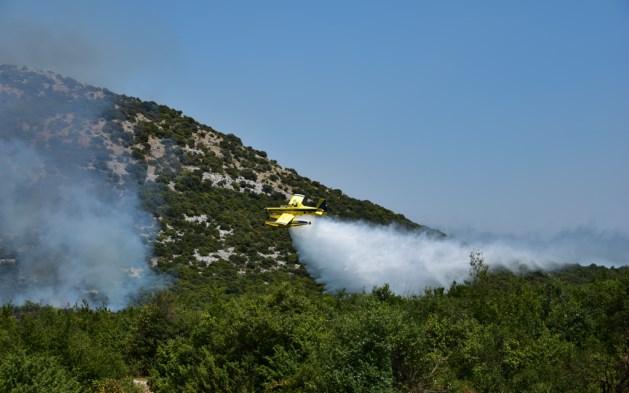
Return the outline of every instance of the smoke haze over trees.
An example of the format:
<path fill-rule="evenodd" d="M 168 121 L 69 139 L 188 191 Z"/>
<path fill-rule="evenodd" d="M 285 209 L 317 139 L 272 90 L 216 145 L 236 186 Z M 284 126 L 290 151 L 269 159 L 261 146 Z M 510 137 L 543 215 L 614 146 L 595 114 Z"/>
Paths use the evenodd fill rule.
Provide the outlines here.
<path fill-rule="evenodd" d="M 123 183 L 107 169 L 107 162 L 110 158 L 107 148 L 96 136 L 104 125 L 102 115 L 113 106 L 111 94 L 97 89 L 85 89 L 82 85 L 43 73 L 26 74 L 30 77 L 22 80 L 14 67 L 3 67 L 0 72 L 0 168 L 0 246 L 5 262 L 0 268 L 0 301 L 18 304 L 31 301 L 61 306 L 79 304 L 83 301 L 116 309 L 123 307 L 143 288 L 150 288 L 160 281 L 148 265 L 156 229 L 152 217 L 141 209 L 136 184 L 132 182 Z"/>

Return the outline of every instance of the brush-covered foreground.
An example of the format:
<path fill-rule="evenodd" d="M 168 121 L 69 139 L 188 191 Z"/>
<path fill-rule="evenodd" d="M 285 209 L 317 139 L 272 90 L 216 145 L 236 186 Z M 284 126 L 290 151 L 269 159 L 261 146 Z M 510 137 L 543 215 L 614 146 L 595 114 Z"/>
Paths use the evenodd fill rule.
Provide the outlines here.
<path fill-rule="evenodd" d="M 552 274 L 534 273 L 519 276 L 504 272 L 488 273 L 479 257 L 472 257 L 470 282 L 453 285 L 447 292 L 439 288 L 413 298 L 395 297 L 386 286 L 365 294 L 325 294 L 308 279 L 297 276 L 277 276 L 276 282 L 244 281 L 239 289 L 182 281 L 169 290 L 150 296 L 127 310 L 118 313 L 78 306 L 67 310 L 36 306 L 2 307 L 0 321 L 0 392 L 133 392 L 136 387 L 130 382 L 133 376 L 147 375 L 153 392 L 395 392 L 508 392 L 625 392 L 629 387 L 629 270 L 597 267 L 571 267 Z"/>

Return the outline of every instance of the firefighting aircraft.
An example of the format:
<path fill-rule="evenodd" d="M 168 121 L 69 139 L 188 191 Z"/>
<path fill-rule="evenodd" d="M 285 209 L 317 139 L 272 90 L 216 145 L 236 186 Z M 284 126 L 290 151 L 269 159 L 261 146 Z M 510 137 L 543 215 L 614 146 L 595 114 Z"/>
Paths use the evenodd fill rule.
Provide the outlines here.
<path fill-rule="evenodd" d="M 325 199 L 320 199 L 316 206 L 306 206 L 302 203 L 305 197 L 304 195 L 296 194 L 291 196 L 288 205 L 283 205 L 279 207 L 267 207 L 266 209 L 269 219 L 264 224 L 274 227 L 289 227 L 307 225 L 311 223 L 310 221 L 300 220 L 296 219 L 297 216 L 308 215 L 323 216 L 327 211 L 327 205 Z"/>

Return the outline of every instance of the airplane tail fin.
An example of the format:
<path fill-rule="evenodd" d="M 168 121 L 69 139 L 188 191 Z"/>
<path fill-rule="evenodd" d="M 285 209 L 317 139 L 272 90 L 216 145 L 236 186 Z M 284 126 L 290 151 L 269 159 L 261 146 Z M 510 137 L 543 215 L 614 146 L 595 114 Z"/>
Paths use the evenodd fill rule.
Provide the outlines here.
<path fill-rule="evenodd" d="M 323 210 L 327 212 L 328 208 L 327 203 L 325 199 L 321 198 L 317 204 L 316 207 Z"/>

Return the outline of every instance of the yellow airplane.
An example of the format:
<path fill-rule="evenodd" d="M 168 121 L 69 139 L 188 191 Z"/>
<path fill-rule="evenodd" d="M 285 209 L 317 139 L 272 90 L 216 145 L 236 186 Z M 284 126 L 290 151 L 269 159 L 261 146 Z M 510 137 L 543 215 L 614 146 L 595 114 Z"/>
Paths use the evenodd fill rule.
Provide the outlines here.
<path fill-rule="evenodd" d="M 290 227 L 310 224 L 312 222 L 296 219 L 297 216 L 308 215 L 323 216 L 327 211 L 327 205 L 325 199 L 320 199 L 316 206 L 306 206 L 302 203 L 305 197 L 304 195 L 296 194 L 291 196 L 288 205 L 284 205 L 279 207 L 267 207 L 266 209 L 269 219 L 264 224 L 274 227 Z"/>

